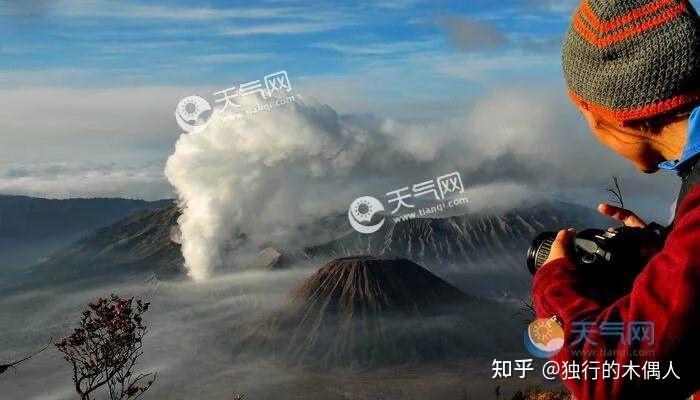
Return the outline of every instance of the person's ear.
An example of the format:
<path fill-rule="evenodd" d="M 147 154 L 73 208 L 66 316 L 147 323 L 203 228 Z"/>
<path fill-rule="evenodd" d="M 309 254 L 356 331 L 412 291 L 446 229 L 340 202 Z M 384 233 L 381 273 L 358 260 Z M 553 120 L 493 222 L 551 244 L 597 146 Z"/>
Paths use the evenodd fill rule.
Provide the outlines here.
<path fill-rule="evenodd" d="M 597 115 L 593 113 L 588 109 L 581 106 L 579 106 L 579 112 L 583 115 L 591 129 L 599 129 L 600 127 L 600 120 Z"/>

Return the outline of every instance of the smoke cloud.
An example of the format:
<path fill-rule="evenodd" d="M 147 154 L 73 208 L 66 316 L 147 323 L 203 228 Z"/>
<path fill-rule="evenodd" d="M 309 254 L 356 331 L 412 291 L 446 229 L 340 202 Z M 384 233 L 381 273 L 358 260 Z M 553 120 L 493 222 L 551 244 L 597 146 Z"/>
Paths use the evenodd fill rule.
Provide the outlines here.
<path fill-rule="evenodd" d="M 165 171 L 167 178 L 176 189 L 183 207 L 183 214 L 180 220 L 183 253 L 190 276 L 197 280 L 207 279 L 215 268 L 240 262 L 239 256 L 270 242 L 286 242 L 297 226 L 346 207 L 356 196 L 356 183 L 362 183 L 360 189 L 370 186 L 382 187 L 383 174 L 394 170 L 405 171 L 433 161 L 442 145 L 440 137 L 427 138 L 421 129 L 371 117 L 340 117 L 331 107 L 299 98 L 295 103 L 235 120 L 226 121 L 220 113 L 215 112 L 207 129 L 197 134 L 183 134 L 177 142 L 175 152 L 168 160 Z M 255 107 L 260 99 L 250 99 L 244 106 Z"/>
<path fill-rule="evenodd" d="M 672 196 L 672 184 L 642 178 L 621 160 L 601 148 L 585 131 L 585 127 L 570 105 L 559 96 L 535 95 L 517 90 L 497 90 L 486 96 L 460 117 L 431 124 L 410 124 L 395 120 L 367 115 L 342 116 L 329 106 L 298 96 L 294 103 L 230 120 L 215 110 L 207 129 L 195 134 L 182 134 L 166 164 L 165 175 L 177 192 L 183 212 L 180 221 L 182 250 L 190 276 L 197 281 L 207 279 L 219 267 L 240 268 L 244 259 L 267 245 L 290 243 L 296 248 L 311 244 L 313 236 L 299 234 L 299 227 L 312 225 L 320 217 L 346 212 L 353 199 L 367 194 L 382 199 L 387 192 L 455 171 L 461 172 L 469 196 L 471 213 L 486 208 L 514 206 L 525 198 L 555 196 L 576 189 L 577 199 L 604 198 L 604 189 L 613 173 L 621 176 L 628 187 L 656 188 L 641 195 L 648 196 L 655 192 L 665 201 Z M 249 96 L 243 106 L 249 109 L 258 106 L 261 100 Z M 670 199 L 661 208 L 666 212 Z"/>

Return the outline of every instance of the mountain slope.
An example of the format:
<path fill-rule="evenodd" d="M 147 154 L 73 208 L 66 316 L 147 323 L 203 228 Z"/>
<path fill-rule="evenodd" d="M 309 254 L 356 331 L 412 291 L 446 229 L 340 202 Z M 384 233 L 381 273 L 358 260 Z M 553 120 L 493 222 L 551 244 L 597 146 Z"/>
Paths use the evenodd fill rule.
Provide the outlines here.
<path fill-rule="evenodd" d="M 183 273 L 183 261 L 179 247 L 173 240 L 179 214 L 177 206 L 172 205 L 154 210 L 140 211 L 112 225 L 102 228 L 83 238 L 68 248 L 35 267 L 31 274 L 33 278 L 52 277 L 56 279 L 72 279 L 88 277 L 99 277 L 103 278 L 115 275 L 133 274 L 148 275 L 156 274 L 160 277 L 174 277 Z"/>
<path fill-rule="evenodd" d="M 108 198 L 72 199 L 63 200 L 36 198 L 24 196 L 0 195 L 0 269 L 3 273 L 16 272 L 36 263 L 43 257 L 68 245 L 93 230 L 110 224 L 131 214 L 135 211 L 153 209 L 173 203 L 169 200 L 150 202 L 139 200 Z"/>
<path fill-rule="evenodd" d="M 435 312 L 432 306 L 464 303 L 470 298 L 448 283 L 413 262 L 403 259 L 392 259 L 369 256 L 356 256 L 337 259 L 329 262 L 292 293 L 292 298 L 308 301 L 312 308 L 319 308 L 320 312 L 330 311 L 338 313 L 344 319 L 352 318 L 357 314 L 369 314 L 385 312 L 428 315 Z"/>
<path fill-rule="evenodd" d="M 417 264 L 405 259 L 392 259 L 360 256 L 337 259 L 328 263 L 291 293 L 289 303 L 266 318 L 252 325 L 251 331 L 237 348 L 242 351 L 261 348 L 279 361 L 302 366 L 327 368 L 342 367 L 368 368 L 438 360 L 442 361 L 466 358 L 494 348 L 507 349 L 509 345 L 505 336 L 498 333 L 498 320 L 512 316 L 514 312 L 503 305 L 472 298 Z M 489 333 L 487 338 L 482 333 L 485 328 Z"/>

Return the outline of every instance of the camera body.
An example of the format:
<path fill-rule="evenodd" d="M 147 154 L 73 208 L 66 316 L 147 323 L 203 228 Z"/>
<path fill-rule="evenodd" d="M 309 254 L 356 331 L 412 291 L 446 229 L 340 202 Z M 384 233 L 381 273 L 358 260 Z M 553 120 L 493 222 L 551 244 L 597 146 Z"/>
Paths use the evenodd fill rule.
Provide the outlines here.
<path fill-rule="evenodd" d="M 651 253 L 661 248 L 665 240 L 666 228 L 656 223 L 651 223 L 644 228 L 621 227 L 614 231 L 609 231 L 597 229 L 587 229 L 577 233 L 574 242 L 574 250 L 573 255 L 575 264 L 579 265 L 598 266 L 624 265 L 631 266 L 641 266 Z M 557 233 L 549 231 L 540 234 L 535 238 L 527 253 L 526 267 L 534 275 L 548 257 L 553 243 Z"/>

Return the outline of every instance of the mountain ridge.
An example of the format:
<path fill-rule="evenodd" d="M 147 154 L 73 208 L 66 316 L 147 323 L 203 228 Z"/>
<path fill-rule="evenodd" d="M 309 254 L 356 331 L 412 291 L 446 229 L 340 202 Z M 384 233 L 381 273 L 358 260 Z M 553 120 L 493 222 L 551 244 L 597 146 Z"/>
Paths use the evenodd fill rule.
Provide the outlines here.
<path fill-rule="evenodd" d="M 52 276 L 65 279 L 76 279 L 86 274 L 111 276 L 123 272 L 130 274 L 141 273 L 148 275 L 155 274 L 162 278 L 173 278 L 183 275 L 182 266 L 184 262 L 178 245 L 173 240 L 176 235 L 175 229 L 179 212 L 175 204 L 153 210 L 138 211 L 114 224 L 99 229 L 81 239 L 63 251 L 52 256 L 42 263 L 34 267 L 31 274 L 35 276 Z"/>
<path fill-rule="evenodd" d="M 51 199 L 16 195 L 0 195 L 0 269 L 4 273 L 1 279 L 9 279 L 16 274 L 23 274 L 28 267 L 39 262 L 43 258 L 68 246 L 98 228 L 109 225 L 139 210 L 158 208 L 172 204 L 171 200 L 148 201 L 135 199 L 107 198 Z"/>
<path fill-rule="evenodd" d="M 323 264 L 331 259 L 360 255 L 406 258 L 429 268 L 444 267 L 463 269 L 479 263 L 489 265 L 493 269 L 512 269 L 514 265 L 520 265 L 531 240 L 538 232 L 569 226 L 580 228 L 593 225 L 597 217 L 602 224 L 602 218 L 594 211 L 581 206 L 552 203 L 544 203 L 533 206 L 509 211 L 499 214 L 470 214 L 441 218 L 423 218 L 395 223 L 391 222 L 373 235 L 365 235 L 347 230 L 342 224 L 336 224 L 339 233 L 332 239 L 320 244 L 296 249 L 292 246 L 268 246 L 260 252 L 258 257 L 243 267 L 269 269 L 285 268 L 298 263 L 309 265 Z M 180 214 L 175 204 L 163 208 L 137 213 L 91 234 L 54 255 L 48 261 L 38 264 L 34 271 L 60 271 L 62 263 L 73 268 L 80 268 L 90 273 L 90 264 L 98 261 L 107 263 L 107 268 L 121 268 L 127 271 L 139 271 L 168 278 L 184 275 L 184 264 L 178 244 L 170 240 L 178 233 L 177 220 Z M 136 248 L 138 256 L 130 256 L 125 251 L 130 248 Z M 142 263 L 153 259 L 156 264 L 150 268 Z M 162 257 L 160 261 L 148 257 L 157 253 Z M 145 242 L 139 247 L 134 242 L 136 237 Z M 108 260 L 106 254 L 116 256 L 115 260 Z"/>

